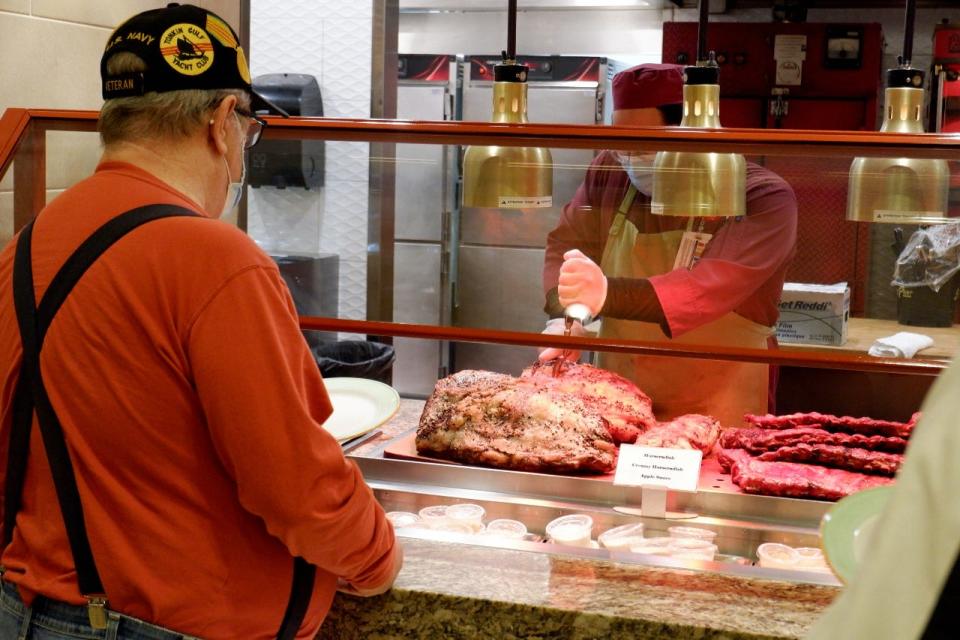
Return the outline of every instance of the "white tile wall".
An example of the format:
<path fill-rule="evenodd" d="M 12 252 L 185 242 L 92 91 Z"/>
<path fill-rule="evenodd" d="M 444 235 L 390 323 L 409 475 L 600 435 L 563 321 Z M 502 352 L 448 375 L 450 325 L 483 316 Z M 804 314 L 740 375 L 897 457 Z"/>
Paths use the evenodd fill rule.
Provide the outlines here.
<path fill-rule="evenodd" d="M 29 13 L 30 7 L 30 0 L 0 0 L 0 11 L 5 11 L 17 13 Z"/>
<path fill-rule="evenodd" d="M 70 22 L 106 27 L 112 29 L 133 15 L 163 5 L 153 0 L 119 0 L 101 1 L 53 0 L 31 0 L 31 12 L 33 16 L 48 18 Z"/>
<path fill-rule="evenodd" d="M 325 115 L 329 117 L 370 117 L 370 102 L 373 0 L 342 2 L 331 0 L 251 0 L 251 70 L 254 77 L 268 73 L 292 72 L 314 75 L 321 87 Z M 369 145 L 365 143 L 327 142 L 325 187 L 317 193 L 294 189 L 278 190 L 267 188 L 251 190 L 248 210 L 249 232 L 261 246 L 274 250 L 335 253 L 340 256 L 340 276 L 339 315 L 345 318 L 364 318 L 366 314 L 367 225 L 369 204 Z"/>
<path fill-rule="evenodd" d="M 100 107 L 99 60 L 110 30 L 104 27 L 97 27 L 37 18 L 13 13 L 0 13 L 0 88 L 0 112 L 9 107 L 31 107 L 96 109 Z"/>
<path fill-rule="evenodd" d="M 93 173 L 102 151 L 98 134 L 91 132 L 79 132 L 49 131 L 46 137 L 47 188 L 52 189 L 62 189 L 72 185 Z"/>

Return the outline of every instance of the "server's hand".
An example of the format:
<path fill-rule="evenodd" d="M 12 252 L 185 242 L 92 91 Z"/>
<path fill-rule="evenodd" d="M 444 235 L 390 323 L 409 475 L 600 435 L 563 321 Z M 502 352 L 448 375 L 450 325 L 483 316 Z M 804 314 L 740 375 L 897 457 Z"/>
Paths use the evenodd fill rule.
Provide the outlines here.
<path fill-rule="evenodd" d="M 580 350 L 567 350 L 556 348 L 546 348 L 540 352 L 538 359 L 542 362 L 546 362 L 554 360 L 558 358 L 563 358 L 571 362 L 575 362 L 579 360 L 580 354 Z M 545 328 L 541 333 L 551 335 L 563 335 L 565 331 L 565 322 L 564 318 L 555 318 L 548 321 Z M 571 330 L 571 335 L 580 337 L 588 335 L 588 334 L 579 321 L 574 321 Z"/>
<path fill-rule="evenodd" d="M 585 304 L 590 310 L 592 317 L 599 316 L 606 298 L 608 283 L 600 267 L 589 258 L 578 250 L 574 249 L 566 252 L 564 256 L 564 262 L 561 267 L 558 280 L 558 294 L 560 304 L 565 308 L 575 303 Z"/>

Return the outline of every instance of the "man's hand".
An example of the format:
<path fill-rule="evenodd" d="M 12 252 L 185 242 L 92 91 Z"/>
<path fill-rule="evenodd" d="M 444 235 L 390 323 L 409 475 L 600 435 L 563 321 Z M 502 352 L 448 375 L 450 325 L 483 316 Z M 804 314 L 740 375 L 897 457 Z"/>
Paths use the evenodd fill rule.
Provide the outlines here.
<path fill-rule="evenodd" d="M 403 554 L 402 547 L 398 539 L 394 544 L 393 556 L 392 560 L 393 564 L 389 579 L 382 584 L 374 587 L 362 588 L 358 588 L 341 578 L 338 577 L 337 590 L 344 593 L 356 596 L 365 597 L 380 595 L 388 591 L 392 586 L 403 565 Z"/>
<path fill-rule="evenodd" d="M 578 250 L 574 249 L 566 252 L 564 256 L 564 262 L 561 267 L 558 282 L 558 294 L 560 304 L 565 308 L 575 303 L 580 303 L 586 305 L 594 317 L 599 315 L 606 299 L 608 283 L 600 267 Z"/>
<path fill-rule="evenodd" d="M 571 362 L 575 362 L 579 360 L 580 354 L 580 350 L 567 350 L 556 348 L 546 348 L 540 352 L 538 360 L 542 362 L 547 362 L 559 358 L 563 358 Z M 565 331 L 565 322 L 564 318 L 553 318 L 547 322 L 546 328 L 542 332 L 543 334 L 554 335 L 563 335 Z M 580 337 L 588 335 L 588 334 L 579 321 L 574 321 L 571 330 L 571 335 Z"/>

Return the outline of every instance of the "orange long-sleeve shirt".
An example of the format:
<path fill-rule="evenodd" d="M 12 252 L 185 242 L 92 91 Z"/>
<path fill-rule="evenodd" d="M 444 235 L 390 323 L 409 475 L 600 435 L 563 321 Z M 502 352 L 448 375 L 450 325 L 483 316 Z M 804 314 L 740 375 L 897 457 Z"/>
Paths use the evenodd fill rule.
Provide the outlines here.
<path fill-rule="evenodd" d="M 298 638 L 312 638 L 329 608 L 338 575 L 363 588 L 385 583 L 392 569 L 393 531 L 355 465 L 345 460 L 336 441 L 320 427 L 332 411 L 319 371 L 300 333 L 293 303 L 275 265 L 245 234 L 221 222 L 204 218 L 172 218 L 151 222 L 118 241 L 86 272 L 55 317 L 42 348 L 41 365 L 46 387 L 62 425 L 76 475 L 92 550 L 112 609 L 189 634 L 211 639 L 268 638 L 276 635 L 290 593 L 293 554 L 318 565 L 314 595 Z M 144 204 L 174 204 L 200 211 L 196 203 L 144 171 L 124 163 L 102 163 L 94 175 L 58 196 L 39 216 L 33 236 L 33 266 L 37 301 L 65 260 L 88 235 L 114 216 Z M 4 579 L 16 583 L 28 603 L 38 594 L 82 605 L 67 540 L 41 438 L 34 423 L 22 506 L 11 545 L 3 552 Z M 0 255 L 0 484 L 5 471 L 14 388 L 22 354 L 12 295 L 13 240 Z"/>

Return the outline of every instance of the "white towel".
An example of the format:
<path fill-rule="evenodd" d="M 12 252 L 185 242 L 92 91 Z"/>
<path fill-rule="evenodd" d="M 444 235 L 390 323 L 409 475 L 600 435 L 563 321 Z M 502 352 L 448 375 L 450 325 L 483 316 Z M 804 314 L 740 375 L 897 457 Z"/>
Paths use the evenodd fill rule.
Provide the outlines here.
<path fill-rule="evenodd" d="M 909 332 L 899 332 L 891 336 L 877 339 L 869 350 L 869 355 L 877 357 L 894 357 L 913 358 L 918 351 L 932 346 L 934 342 L 932 338 L 926 335 Z"/>

